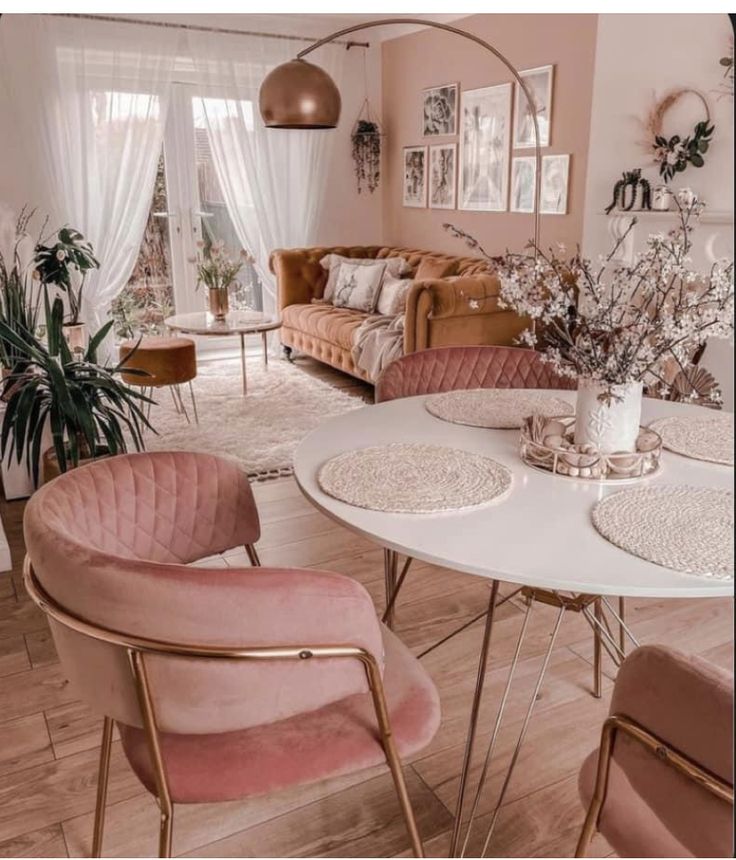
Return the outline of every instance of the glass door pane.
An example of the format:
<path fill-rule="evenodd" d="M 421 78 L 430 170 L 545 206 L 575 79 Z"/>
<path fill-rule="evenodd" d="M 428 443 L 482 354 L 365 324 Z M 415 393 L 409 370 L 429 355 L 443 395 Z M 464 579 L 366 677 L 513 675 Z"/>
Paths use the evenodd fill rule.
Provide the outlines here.
<path fill-rule="evenodd" d="M 193 97 L 191 101 L 194 130 L 194 148 L 198 201 L 194 215 L 200 219 L 202 238 L 205 242 L 224 241 L 224 254 L 238 260 L 243 249 L 227 209 L 224 196 L 217 174 L 209 141 L 205 116 L 201 97 Z M 236 284 L 230 294 L 230 308 L 262 310 L 262 287 L 254 266 L 246 261 L 239 272 Z M 216 109 L 219 102 L 226 108 L 226 100 L 207 98 L 208 110 Z"/>
<path fill-rule="evenodd" d="M 168 201 L 165 161 L 163 151 L 159 160 L 150 210 L 136 265 L 127 284 L 112 304 L 111 310 L 114 321 L 115 336 L 119 339 L 132 338 L 141 335 L 163 334 L 164 330 L 163 320 L 174 312 L 174 298 L 171 271 L 171 255 L 170 216 Z"/>

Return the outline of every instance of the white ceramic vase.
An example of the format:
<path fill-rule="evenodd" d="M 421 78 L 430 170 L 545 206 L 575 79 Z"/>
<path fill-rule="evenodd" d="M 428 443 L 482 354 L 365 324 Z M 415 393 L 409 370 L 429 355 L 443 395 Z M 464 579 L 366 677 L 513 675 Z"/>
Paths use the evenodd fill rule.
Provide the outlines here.
<path fill-rule="evenodd" d="M 636 382 L 614 386 L 610 389 L 611 398 L 607 396 L 609 388 L 598 381 L 588 378 L 580 378 L 578 384 L 575 430 L 575 445 L 590 444 L 602 453 L 635 451 L 641 416 L 642 394 L 642 382 Z"/>

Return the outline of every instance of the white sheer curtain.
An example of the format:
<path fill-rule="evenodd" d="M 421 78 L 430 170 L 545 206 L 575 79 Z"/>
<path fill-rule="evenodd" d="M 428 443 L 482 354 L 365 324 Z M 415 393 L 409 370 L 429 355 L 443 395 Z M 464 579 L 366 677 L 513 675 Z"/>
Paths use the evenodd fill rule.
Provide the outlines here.
<path fill-rule="evenodd" d="M 215 167 L 229 213 L 241 242 L 254 256 L 264 289 L 264 311 L 274 311 L 276 304 L 275 282 L 268 268 L 268 256 L 274 248 L 302 246 L 314 243 L 335 133 L 330 131 L 301 131 L 265 129 L 258 110 L 258 93 L 262 80 L 273 67 L 292 58 L 305 43 L 292 40 L 190 33 L 189 41 L 202 96 L 202 103 Z M 315 53 L 314 61 L 331 74 L 337 85 L 341 85 L 345 48 L 327 46 Z"/>
<path fill-rule="evenodd" d="M 51 228 L 68 224 L 82 231 L 93 245 L 101 269 L 92 272 L 85 283 L 82 311 L 84 319 L 94 331 L 107 320 L 111 301 L 125 285 L 133 270 L 146 224 L 162 142 L 179 35 L 165 29 L 127 26 L 116 27 L 104 22 L 36 15 L 4 16 L 0 25 L 0 44 L 19 131 L 43 199 L 30 202 L 49 212 Z"/>

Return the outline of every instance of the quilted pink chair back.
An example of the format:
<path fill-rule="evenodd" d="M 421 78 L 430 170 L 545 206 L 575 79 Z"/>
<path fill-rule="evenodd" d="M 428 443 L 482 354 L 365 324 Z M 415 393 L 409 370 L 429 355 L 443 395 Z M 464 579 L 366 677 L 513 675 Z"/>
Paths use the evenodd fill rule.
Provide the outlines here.
<path fill-rule="evenodd" d="M 187 563 L 257 539 L 259 532 L 255 503 L 246 477 L 235 464 L 204 454 L 176 452 L 126 455 L 99 461 L 67 473 L 41 488 L 27 505 L 24 522 L 26 546 L 37 579 L 50 597 L 68 612 L 96 626 L 121 633 L 182 644 L 250 647 L 349 644 L 365 647 L 382 660 L 382 637 L 372 602 L 363 587 L 346 577 L 326 572 L 259 568 L 186 567 Z M 255 663 L 149 655 L 145 658 L 160 730 L 181 733 L 225 732 L 282 719 L 367 689 L 364 672 L 358 661 L 324 660 Z M 128 656 L 123 648 L 99 641 L 51 620 L 51 627 L 63 669 L 83 700 L 95 710 L 131 726 L 142 727 Z"/>
<path fill-rule="evenodd" d="M 376 403 L 399 398 L 461 389 L 496 388 L 575 389 L 576 381 L 557 377 L 534 350 L 503 346 L 451 346 L 427 349 L 401 357 L 387 366 L 376 382 L 375 397 Z"/>

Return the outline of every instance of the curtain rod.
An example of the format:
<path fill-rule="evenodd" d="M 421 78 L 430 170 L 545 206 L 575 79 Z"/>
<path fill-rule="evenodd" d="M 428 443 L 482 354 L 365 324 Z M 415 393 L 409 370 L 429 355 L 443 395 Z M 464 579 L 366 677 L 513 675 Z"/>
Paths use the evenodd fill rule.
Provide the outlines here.
<path fill-rule="evenodd" d="M 225 34 L 289 40 L 293 41 L 314 42 L 315 38 L 264 32 L 250 31 L 228 28 L 222 28 L 176 22 L 167 22 L 101 14 L 65 13 L 50 13 L 54 17 L 60 17 L 139 25 Z M 334 43 L 345 45 L 347 50 L 353 47 L 369 48 L 371 43 L 348 40 Z"/>

